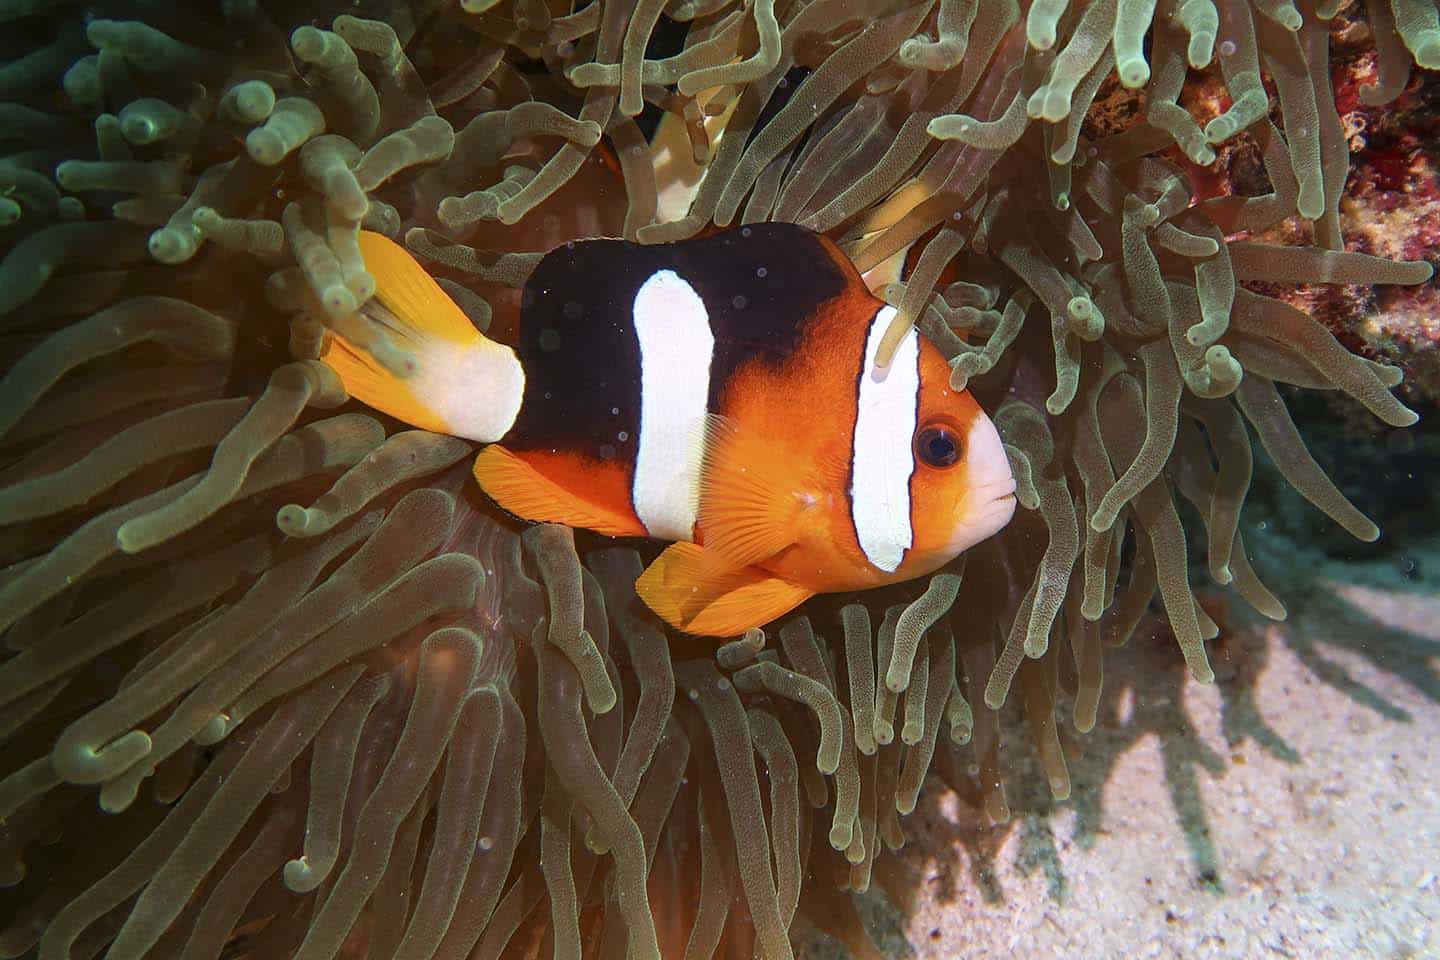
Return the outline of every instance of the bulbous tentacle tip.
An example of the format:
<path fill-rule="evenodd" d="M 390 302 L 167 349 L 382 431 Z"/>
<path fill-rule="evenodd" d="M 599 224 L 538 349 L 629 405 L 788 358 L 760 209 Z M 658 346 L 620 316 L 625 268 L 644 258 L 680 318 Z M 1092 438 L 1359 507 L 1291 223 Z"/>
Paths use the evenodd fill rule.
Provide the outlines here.
<path fill-rule="evenodd" d="M 1432 31 L 1415 47 L 1414 54 L 1415 60 L 1418 65 L 1426 69 L 1440 69 L 1440 31 Z"/>
<path fill-rule="evenodd" d="M 323 876 L 312 868 L 306 857 L 302 856 L 288 861 L 283 868 L 283 881 L 286 887 L 296 893 L 307 893 L 317 888 L 323 880 Z"/>

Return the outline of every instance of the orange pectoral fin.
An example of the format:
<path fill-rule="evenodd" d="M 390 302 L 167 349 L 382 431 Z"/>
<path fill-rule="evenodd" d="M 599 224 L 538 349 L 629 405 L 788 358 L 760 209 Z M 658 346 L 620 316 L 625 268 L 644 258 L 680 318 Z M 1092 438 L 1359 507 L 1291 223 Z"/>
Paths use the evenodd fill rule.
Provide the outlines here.
<path fill-rule="evenodd" d="M 684 542 L 671 545 L 644 571 L 636 583 L 637 594 L 654 612 L 672 626 L 687 633 L 704 636 L 728 637 L 744 633 L 747 629 L 765 624 L 788 612 L 813 595 L 813 591 L 772 575 L 757 567 L 726 568 L 707 557 L 704 548 Z"/>
<path fill-rule="evenodd" d="M 561 523 L 619 537 L 646 536 L 646 531 L 635 516 L 597 504 L 584 501 L 501 445 L 493 444 L 477 455 L 472 472 L 482 489 L 503 509 L 528 521 Z"/>
<path fill-rule="evenodd" d="M 746 431 L 727 418 L 713 415 L 707 418 L 705 450 L 700 494 L 699 521 L 704 547 L 714 558 L 706 565 L 713 570 L 751 565 L 774 557 L 797 542 L 802 511 L 801 485 L 790 466 L 791 458 L 758 431 Z"/>

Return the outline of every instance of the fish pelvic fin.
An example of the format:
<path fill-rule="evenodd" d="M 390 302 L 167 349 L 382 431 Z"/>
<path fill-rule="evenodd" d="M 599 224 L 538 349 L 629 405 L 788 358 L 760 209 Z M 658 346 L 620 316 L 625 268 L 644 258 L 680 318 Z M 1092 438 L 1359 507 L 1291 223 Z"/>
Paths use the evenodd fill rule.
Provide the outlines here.
<path fill-rule="evenodd" d="M 678 542 L 667 548 L 642 574 L 636 582 L 637 595 L 659 616 L 673 627 L 686 633 L 703 636 L 730 637 L 770 622 L 790 611 L 813 595 L 813 591 L 752 566 L 725 568 L 706 556 L 706 549 L 690 543 Z"/>
<path fill-rule="evenodd" d="M 514 424 L 524 393 L 524 372 L 513 350 L 486 338 L 408 251 L 382 234 L 362 230 L 358 240 L 367 270 L 376 280 L 376 292 L 354 315 L 328 329 L 319 358 L 337 372 L 352 398 L 417 427 L 483 442 L 499 440 Z"/>

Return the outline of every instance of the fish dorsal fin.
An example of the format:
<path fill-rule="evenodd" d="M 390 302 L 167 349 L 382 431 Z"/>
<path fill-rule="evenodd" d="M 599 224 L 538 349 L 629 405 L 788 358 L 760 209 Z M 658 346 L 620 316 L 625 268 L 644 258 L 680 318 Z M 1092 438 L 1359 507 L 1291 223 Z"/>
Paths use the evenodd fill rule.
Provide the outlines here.
<path fill-rule="evenodd" d="M 561 523 L 619 537 L 646 536 L 646 531 L 635 518 L 597 504 L 583 501 L 502 446 L 493 444 L 478 454 L 473 467 L 473 474 L 484 492 L 506 511 L 529 521 Z"/>
<path fill-rule="evenodd" d="M 706 418 L 698 517 L 707 554 L 720 566 L 738 567 L 761 563 L 797 543 L 801 520 L 809 493 L 794 475 L 793 462 L 775 442 L 758 431 L 744 429 L 730 418 L 712 414 Z"/>
<path fill-rule="evenodd" d="M 708 555 L 708 550 L 690 543 L 678 542 L 667 548 L 642 574 L 636 583 L 637 594 L 658 615 L 676 629 L 700 636 L 728 637 L 742 634 L 748 629 L 766 624 L 790 611 L 813 595 L 812 591 L 753 566 L 726 568 Z"/>

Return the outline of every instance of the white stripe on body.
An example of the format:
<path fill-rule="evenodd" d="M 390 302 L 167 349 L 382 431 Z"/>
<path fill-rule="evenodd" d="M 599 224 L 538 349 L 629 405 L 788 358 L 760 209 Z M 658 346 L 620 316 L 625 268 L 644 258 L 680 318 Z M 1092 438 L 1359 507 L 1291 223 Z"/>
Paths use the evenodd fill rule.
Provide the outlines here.
<path fill-rule="evenodd" d="M 633 306 L 633 318 L 640 349 L 641 412 L 632 497 L 635 512 L 651 536 L 669 540 L 693 540 L 699 497 L 699 489 L 714 337 L 705 305 L 695 290 L 672 270 L 660 270 L 650 277 L 637 292 Z"/>
<path fill-rule="evenodd" d="M 859 384 L 852 456 L 851 512 L 857 538 L 867 559 L 880 570 L 894 573 L 913 544 L 909 482 L 914 469 L 912 442 L 918 415 L 919 359 L 918 333 L 912 328 L 899 345 L 888 368 L 875 368 L 876 351 L 897 309 L 885 305 L 872 319 Z"/>

